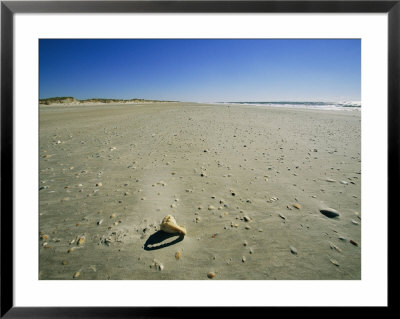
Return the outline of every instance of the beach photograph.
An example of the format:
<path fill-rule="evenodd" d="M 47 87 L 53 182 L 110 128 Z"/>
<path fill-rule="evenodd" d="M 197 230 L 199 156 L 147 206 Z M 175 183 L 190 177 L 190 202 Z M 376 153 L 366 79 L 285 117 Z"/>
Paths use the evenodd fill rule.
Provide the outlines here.
<path fill-rule="evenodd" d="M 39 123 L 38 230 L 39 280 L 361 280 L 361 39 L 39 39 Z"/>

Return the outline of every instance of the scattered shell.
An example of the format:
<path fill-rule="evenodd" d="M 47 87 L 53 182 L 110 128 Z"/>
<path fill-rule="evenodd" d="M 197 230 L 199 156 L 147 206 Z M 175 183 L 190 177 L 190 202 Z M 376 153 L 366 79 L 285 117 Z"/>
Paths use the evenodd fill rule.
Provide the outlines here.
<path fill-rule="evenodd" d="M 101 181 L 100 183 L 97 183 L 96 185 L 97 187 L 101 187 L 102 185 Z"/>
<path fill-rule="evenodd" d="M 329 242 L 330 246 L 330 248 L 335 250 L 339 252 L 342 252 L 342 250 L 331 242 Z"/>
<path fill-rule="evenodd" d="M 320 213 L 326 216 L 327 217 L 331 218 L 335 218 L 339 216 L 339 213 L 335 210 L 331 208 L 323 208 L 325 209 L 320 209 Z"/>
<path fill-rule="evenodd" d="M 181 257 L 181 251 L 180 253 L 179 251 L 175 253 L 175 257 L 178 261 Z"/>
<path fill-rule="evenodd" d="M 329 178 L 325 180 L 328 182 L 336 182 L 336 180 Z"/>
<path fill-rule="evenodd" d="M 245 216 L 242 218 L 247 222 L 251 221 L 253 219 L 249 218 L 251 217 Z"/>
<path fill-rule="evenodd" d="M 349 242 L 355 246 L 358 246 L 359 244 L 353 240 L 349 240 L 351 241 Z"/>
<path fill-rule="evenodd" d="M 68 253 L 72 253 L 75 249 L 75 247 L 73 247 L 69 249 L 68 252 Z"/>
<path fill-rule="evenodd" d="M 339 266 L 339 264 L 337 260 L 330 258 L 330 262 L 336 266 Z"/>
<path fill-rule="evenodd" d="M 208 210 L 215 210 L 216 209 L 213 205 L 209 205 L 208 208 Z"/>
<path fill-rule="evenodd" d="M 116 214 L 114 213 L 110 215 L 110 219 L 117 217 L 116 216 Z"/>
<path fill-rule="evenodd" d="M 80 272 L 78 271 L 74 273 L 73 278 L 76 278 L 80 276 Z"/>
<path fill-rule="evenodd" d="M 50 237 L 48 235 L 42 234 L 40 236 L 41 240 L 46 240 Z"/>
<path fill-rule="evenodd" d="M 247 241 L 244 241 L 243 244 L 243 246 L 247 246 L 248 245 Z"/>
<path fill-rule="evenodd" d="M 181 226 L 177 225 L 176 221 L 173 216 L 169 215 L 168 215 L 164 217 L 160 226 L 160 229 L 165 232 L 170 233 L 177 233 L 181 234 L 186 235 L 186 230 L 184 226 Z"/>
<path fill-rule="evenodd" d="M 244 256 L 242 256 L 242 262 L 245 262 L 246 261 L 246 257 Z"/>
<path fill-rule="evenodd" d="M 84 244 L 86 240 L 85 236 L 82 236 L 82 238 L 81 236 L 77 242 L 78 247 L 79 246 Z"/>
<path fill-rule="evenodd" d="M 211 272 L 207 274 L 207 277 L 210 279 L 214 278 L 216 274 L 213 272 Z"/>
<path fill-rule="evenodd" d="M 279 217 L 280 217 L 285 220 L 286 218 L 284 215 L 280 214 L 279 213 Z"/>
<path fill-rule="evenodd" d="M 348 185 L 348 182 L 346 181 L 340 181 L 340 183 L 344 185 Z"/>
<path fill-rule="evenodd" d="M 291 246 L 290 245 L 290 250 L 292 254 L 297 254 L 297 249 L 295 247 Z"/>
<path fill-rule="evenodd" d="M 355 225 L 359 225 L 360 223 L 354 220 L 350 221 Z"/>
<path fill-rule="evenodd" d="M 301 209 L 301 205 L 297 203 L 295 203 L 291 205 L 293 206 L 293 207 L 299 210 Z"/>
<path fill-rule="evenodd" d="M 68 261 L 64 260 L 62 261 L 62 265 L 67 265 L 68 263 Z"/>
<path fill-rule="evenodd" d="M 101 225 L 103 221 L 103 219 L 102 219 L 98 221 L 97 224 L 97 225 Z"/>

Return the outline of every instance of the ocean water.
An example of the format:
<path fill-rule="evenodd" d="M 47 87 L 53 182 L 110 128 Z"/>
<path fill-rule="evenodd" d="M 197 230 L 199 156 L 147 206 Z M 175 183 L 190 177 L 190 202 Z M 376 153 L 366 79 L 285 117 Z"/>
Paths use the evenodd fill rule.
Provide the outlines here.
<path fill-rule="evenodd" d="M 216 104 L 226 104 L 247 105 L 264 106 L 281 107 L 304 108 L 320 109 L 333 110 L 345 109 L 350 110 L 360 110 L 361 106 L 361 101 L 352 101 L 330 102 L 324 102 L 320 101 L 312 102 L 297 102 L 293 101 L 263 102 L 252 102 L 242 101 L 240 102 L 216 102 Z"/>

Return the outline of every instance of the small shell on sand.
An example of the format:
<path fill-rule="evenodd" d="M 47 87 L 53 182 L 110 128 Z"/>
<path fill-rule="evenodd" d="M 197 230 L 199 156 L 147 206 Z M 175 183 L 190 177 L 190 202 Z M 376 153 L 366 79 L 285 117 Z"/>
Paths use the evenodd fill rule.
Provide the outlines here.
<path fill-rule="evenodd" d="M 80 272 L 78 271 L 74 273 L 73 278 L 76 278 L 80 276 Z"/>
<path fill-rule="evenodd" d="M 281 219 L 286 219 L 286 217 L 284 215 L 280 214 L 279 213 L 279 217 L 283 218 Z"/>
<path fill-rule="evenodd" d="M 330 262 L 336 266 L 340 266 L 339 265 L 338 261 L 334 259 L 330 259 Z"/>
<path fill-rule="evenodd" d="M 207 275 L 208 278 L 211 279 L 215 277 L 215 273 L 213 272 L 209 272 Z"/>
<path fill-rule="evenodd" d="M 248 216 L 244 216 L 243 219 L 247 222 L 251 221 L 252 219 Z"/>
<path fill-rule="evenodd" d="M 329 242 L 330 248 L 335 250 L 341 253 L 343 251 L 341 249 L 331 242 Z"/>
<path fill-rule="evenodd" d="M 339 216 L 339 213 L 335 210 L 331 208 L 324 208 L 319 210 L 321 214 L 325 215 L 327 217 L 331 218 L 335 218 Z"/>
<path fill-rule="evenodd" d="M 290 250 L 292 254 L 297 254 L 297 249 L 295 247 L 291 246 L 290 245 Z"/>
<path fill-rule="evenodd" d="M 150 265 L 150 268 L 153 268 L 157 270 L 162 271 L 164 269 L 164 265 L 158 261 L 157 260 L 153 260 L 153 264 Z"/>
<path fill-rule="evenodd" d="M 359 244 L 353 240 L 349 240 L 351 241 L 349 242 L 355 246 L 358 246 Z"/>
<path fill-rule="evenodd" d="M 165 232 L 170 233 L 177 233 L 181 234 L 186 235 L 186 230 L 184 226 L 179 226 L 173 216 L 169 215 L 168 215 L 164 217 L 160 226 L 160 229 Z"/>
<path fill-rule="evenodd" d="M 102 185 L 101 181 L 100 183 L 97 183 L 96 185 L 97 187 L 101 187 Z"/>
<path fill-rule="evenodd" d="M 293 207 L 299 210 L 301 209 L 301 205 L 297 203 L 295 203 L 291 205 L 293 206 Z"/>
<path fill-rule="evenodd" d="M 244 256 L 242 256 L 242 262 L 245 262 L 246 261 L 246 257 Z"/>
<path fill-rule="evenodd" d="M 75 247 L 73 247 L 69 249 L 68 252 L 68 253 L 72 253 L 75 249 Z"/>
<path fill-rule="evenodd" d="M 40 236 L 41 240 L 46 240 L 50 237 L 48 235 L 42 234 Z"/>
<path fill-rule="evenodd" d="M 117 217 L 116 216 L 116 214 L 114 213 L 110 215 L 110 219 Z"/>
<path fill-rule="evenodd" d="M 175 257 L 178 261 L 181 257 L 181 251 L 180 253 L 179 251 L 175 253 Z"/>
<path fill-rule="evenodd" d="M 82 238 L 81 236 L 77 242 L 78 247 L 79 246 L 84 244 L 86 240 L 85 236 L 82 236 Z"/>

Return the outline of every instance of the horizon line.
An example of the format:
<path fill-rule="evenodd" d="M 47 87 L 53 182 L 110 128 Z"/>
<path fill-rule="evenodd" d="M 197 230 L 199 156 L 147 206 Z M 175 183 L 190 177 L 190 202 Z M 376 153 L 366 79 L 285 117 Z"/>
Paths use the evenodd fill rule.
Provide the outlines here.
<path fill-rule="evenodd" d="M 338 102 L 361 102 L 361 99 L 352 99 L 330 100 L 316 100 L 306 99 L 298 100 L 282 99 L 276 100 L 278 99 L 268 100 L 269 99 L 263 100 L 238 100 L 234 101 L 230 100 L 220 101 L 206 101 L 184 100 L 170 100 L 142 98 L 136 98 L 138 97 L 130 98 L 109 98 L 101 97 L 81 98 L 77 98 L 73 96 L 51 96 L 53 97 L 39 98 L 39 101 L 53 99 L 74 99 L 78 101 L 97 100 L 111 100 L 128 101 L 135 100 L 154 101 L 177 102 L 182 102 L 205 103 L 276 103 L 291 102 L 300 103 L 316 103 L 321 102 L 325 103 Z"/>

